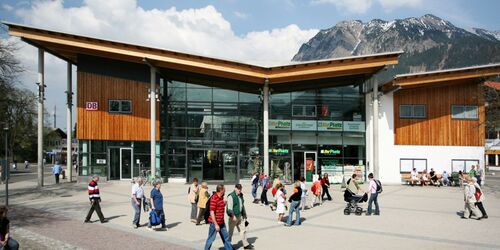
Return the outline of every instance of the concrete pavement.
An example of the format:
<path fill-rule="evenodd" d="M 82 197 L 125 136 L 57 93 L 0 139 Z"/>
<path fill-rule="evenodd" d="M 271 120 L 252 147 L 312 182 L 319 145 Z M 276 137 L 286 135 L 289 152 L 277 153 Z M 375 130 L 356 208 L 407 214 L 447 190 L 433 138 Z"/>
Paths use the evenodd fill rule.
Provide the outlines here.
<path fill-rule="evenodd" d="M 294 249 L 299 248 L 322 249 L 328 248 L 389 249 L 415 249 L 424 247 L 434 249 L 500 249 L 500 240 L 497 236 L 500 226 L 500 177 L 492 177 L 485 188 L 487 199 L 484 203 L 490 219 L 480 221 L 460 219 L 459 213 L 463 210 L 463 199 L 462 190 L 456 187 L 430 187 L 384 186 L 384 191 L 380 196 L 381 216 L 345 216 L 342 211 L 344 207 L 343 197 L 339 186 L 332 187 L 334 201 L 326 201 L 323 206 L 317 207 L 300 214 L 304 221 L 302 226 L 285 227 L 276 222 L 276 214 L 268 208 L 251 203 L 250 186 L 248 182 L 243 182 L 249 220 L 248 239 L 258 249 Z M 100 183 L 103 201 L 102 206 L 104 215 L 111 218 L 111 222 L 104 224 L 97 223 L 83 224 L 83 219 L 89 207 L 85 184 L 64 183 L 59 185 L 52 185 L 54 178 L 46 178 L 48 186 L 40 190 L 35 190 L 36 180 L 26 180 L 11 184 L 12 223 L 15 238 L 31 240 L 30 232 L 49 243 L 53 238 L 59 242 L 60 249 L 91 249 L 89 234 L 98 243 L 93 249 L 108 249 L 112 246 L 129 249 L 150 245 L 157 249 L 202 249 L 209 229 L 206 225 L 196 226 L 189 221 L 190 205 L 187 201 L 187 193 L 188 185 L 167 183 L 161 187 L 164 195 L 166 216 L 169 231 L 152 232 L 145 228 L 133 229 L 131 221 L 133 210 L 130 204 L 130 181 Z M 237 234 L 233 235 L 233 246 L 242 247 Z M 213 249 L 222 247 L 221 240 L 217 238 Z M 41 243 L 39 249 L 54 249 Z M 147 219 L 144 213 L 140 222 L 145 223 Z M 226 186 L 227 191 L 233 190 L 231 186 Z M 148 194 L 151 188 L 147 186 L 145 190 Z M 28 214 L 28 219 L 23 219 L 24 213 Z M 95 214 L 92 220 L 98 220 Z M 209 189 L 214 190 L 213 184 Z"/>

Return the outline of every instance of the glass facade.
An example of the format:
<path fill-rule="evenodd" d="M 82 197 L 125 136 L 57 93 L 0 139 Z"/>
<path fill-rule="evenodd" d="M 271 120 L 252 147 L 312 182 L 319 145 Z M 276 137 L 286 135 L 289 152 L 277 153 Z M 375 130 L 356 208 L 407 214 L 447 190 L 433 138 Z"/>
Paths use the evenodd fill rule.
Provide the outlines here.
<path fill-rule="evenodd" d="M 187 78 L 186 79 L 168 82 L 163 91 L 162 105 L 161 138 L 166 157 L 164 162 L 168 170 L 168 178 L 184 178 L 188 180 L 195 177 L 207 180 L 224 180 L 232 183 L 238 179 L 250 177 L 254 171 L 262 171 L 262 105 L 259 95 L 215 87 L 217 82 L 203 82 L 203 85 L 191 83 L 201 81 Z"/>
<path fill-rule="evenodd" d="M 348 175 L 355 172 L 364 176 L 366 159 L 365 154 L 365 112 L 364 95 L 358 84 L 339 87 L 328 88 L 270 95 L 270 171 L 272 175 L 281 175 L 286 182 L 291 182 L 303 176 L 311 182 L 313 174 L 328 173 L 333 181 L 340 183 L 343 175 Z"/>

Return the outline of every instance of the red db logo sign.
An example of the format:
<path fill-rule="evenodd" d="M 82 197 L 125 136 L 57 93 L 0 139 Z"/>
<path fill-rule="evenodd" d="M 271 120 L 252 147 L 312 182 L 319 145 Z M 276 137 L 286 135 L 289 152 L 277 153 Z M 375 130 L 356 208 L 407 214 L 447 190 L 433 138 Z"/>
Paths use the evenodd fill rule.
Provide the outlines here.
<path fill-rule="evenodd" d="M 98 102 L 86 102 L 86 110 L 90 111 L 94 111 L 98 110 Z"/>

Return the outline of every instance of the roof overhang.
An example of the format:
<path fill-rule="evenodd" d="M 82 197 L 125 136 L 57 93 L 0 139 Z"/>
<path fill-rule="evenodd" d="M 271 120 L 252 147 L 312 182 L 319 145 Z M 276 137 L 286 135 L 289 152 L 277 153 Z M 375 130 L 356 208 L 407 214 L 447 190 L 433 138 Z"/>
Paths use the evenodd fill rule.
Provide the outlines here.
<path fill-rule="evenodd" d="M 409 89 L 423 87 L 429 87 L 474 82 L 474 80 L 483 81 L 491 77 L 495 77 L 500 75 L 500 63 L 492 64 L 477 66 L 444 70 L 424 72 L 420 73 L 396 75 L 392 80 L 382 86 L 382 91 L 387 92 L 399 89 Z"/>
<path fill-rule="evenodd" d="M 145 58 L 157 67 L 195 73 L 210 76 L 237 80 L 250 83 L 263 85 L 267 78 L 270 85 L 281 85 L 287 83 L 336 78 L 355 77 L 359 78 L 361 76 L 365 79 L 371 76 L 386 66 L 397 64 L 401 51 L 362 56 L 357 56 L 307 62 L 271 67 L 265 67 L 227 60 L 196 55 L 126 43 L 48 30 L 6 22 L 2 22 L 9 27 L 9 34 L 20 38 L 24 41 L 73 64 L 78 64 L 78 55 L 83 54 L 143 64 Z M 317 87 L 313 85 L 309 88 Z"/>

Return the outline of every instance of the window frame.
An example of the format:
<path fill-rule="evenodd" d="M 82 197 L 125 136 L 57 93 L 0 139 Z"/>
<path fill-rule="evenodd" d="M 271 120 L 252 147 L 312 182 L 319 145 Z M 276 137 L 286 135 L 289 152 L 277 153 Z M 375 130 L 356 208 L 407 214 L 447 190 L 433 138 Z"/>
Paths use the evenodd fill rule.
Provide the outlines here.
<path fill-rule="evenodd" d="M 108 113 L 113 114 L 131 114 L 133 109 L 133 105 L 132 100 L 128 99 L 108 99 Z M 119 102 L 118 111 L 112 111 L 111 108 L 111 102 Z M 124 102 L 128 102 L 129 104 L 130 110 L 126 111 L 123 111 L 123 104 Z"/>
<path fill-rule="evenodd" d="M 451 159 L 451 164 L 450 169 L 451 167 L 451 173 L 456 173 L 458 172 L 454 172 L 453 163 L 456 162 L 463 162 L 464 164 L 464 168 L 462 170 L 463 173 L 467 173 L 470 171 L 467 171 L 467 162 L 476 162 L 472 165 L 478 166 L 480 164 L 480 160 L 478 159 Z"/>
<path fill-rule="evenodd" d="M 452 120 L 479 120 L 479 106 L 477 105 L 466 105 L 452 104 L 451 107 L 450 115 Z M 463 117 L 458 117 L 454 116 L 453 109 L 458 107 L 463 109 L 462 110 L 461 114 L 463 114 Z M 475 109 L 475 114 L 476 116 L 472 118 L 470 117 L 466 117 L 466 113 L 467 115 L 470 111 L 466 108 L 474 107 Z"/>
<path fill-rule="evenodd" d="M 317 106 L 315 105 L 296 104 L 293 104 L 292 107 L 292 117 L 301 117 L 314 118 L 318 117 L 317 112 Z M 313 107 L 314 109 L 314 114 L 312 115 L 308 115 L 306 112 L 306 108 L 308 107 Z M 294 112 L 296 108 L 300 108 L 301 110 L 301 114 L 299 115 L 295 115 L 295 112 Z"/>
<path fill-rule="evenodd" d="M 399 107 L 399 118 L 402 119 L 426 119 L 427 117 L 427 105 L 425 104 L 400 104 Z M 410 107 L 411 109 L 411 114 L 408 116 L 402 116 L 402 112 L 401 112 L 403 107 Z M 416 116 L 415 113 L 415 107 L 423 107 L 424 114 L 422 115 L 424 116 Z"/>
<path fill-rule="evenodd" d="M 412 165 L 411 169 L 412 169 L 415 168 L 415 161 L 425 161 L 425 170 L 429 169 L 428 168 L 428 160 L 424 158 L 400 158 L 399 161 L 399 165 L 400 173 L 407 173 L 411 173 L 411 170 L 409 172 L 407 171 L 402 171 L 401 166 L 402 161 L 412 161 Z M 418 170 L 417 168 L 417 172 L 422 172 Z"/>

